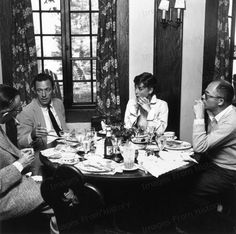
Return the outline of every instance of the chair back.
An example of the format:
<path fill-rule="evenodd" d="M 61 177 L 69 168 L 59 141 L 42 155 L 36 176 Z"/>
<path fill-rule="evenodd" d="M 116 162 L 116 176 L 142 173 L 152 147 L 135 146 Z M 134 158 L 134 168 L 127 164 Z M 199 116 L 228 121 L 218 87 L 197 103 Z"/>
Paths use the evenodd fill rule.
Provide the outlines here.
<path fill-rule="evenodd" d="M 93 228 L 95 224 L 98 224 L 101 219 L 101 210 L 104 206 L 104 202 L 103 197 L 99 190 L 94 186 L 85 182 L 83 174 L 76 167 L 69 165 L 60 165 L 56 170 L 54 176 L 43 181 L 41 187 L 41 193 L 44 200 L 51 206 L 55 213 L 57 220 L 58 226 L 60 233 L 76 233 L 80 230 L 80 233 L 91 233 Z"/>
<path fill-rule="evenodd" d="M 48 69 L 45 69 L 44 72 L 49 75 L 52 76 L 52 77 L 54 81 L 55 86 L 54 89 L 55 97 L 61 99 L 62 99 L 62 96 L 59 83 L 58 82 L 58 78 L 56 74 L 57 73 L 55 73 Z"/>

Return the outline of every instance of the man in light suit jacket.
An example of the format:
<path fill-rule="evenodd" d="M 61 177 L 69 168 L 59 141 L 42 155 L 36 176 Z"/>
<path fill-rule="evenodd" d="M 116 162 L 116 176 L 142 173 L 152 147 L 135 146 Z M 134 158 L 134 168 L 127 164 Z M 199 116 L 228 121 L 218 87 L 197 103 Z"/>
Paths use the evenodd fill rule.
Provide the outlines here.
<path fill-rule="evenodd" d="M 12 144 L 5 133 L 0 126 L 0 220 L 3 220 L 26 214 L 32 211 L 38 207 L 43 203 L 43 199 L 40 193 L 40 184 L 37 184 L 32 178 L 28 178 L 21 174 L 22 170 L 27 166 L 31 164 L 34 159 L 34 154 L 24 154 Z M 3 124 L 12 118 L 16 116 L 17 112 L 21 110 L 20 96 L 17 90 L 11 87 L 3 85 L 0 85 L 0 124 Z"/>
<path fill-rule="evenodd" d="M 36 76 L 33 81 L 33 86 L 36 96 L 31 103 L 26 106 L 23 110 L 17 117 L 19 123 L 17 127 L 17 135 L 18 145 L 20 148 L 32 146 L 35 148 L 45 148 L 47 144 L 54 140 L 58 136 L 60 130 L 68 130 L 65 120 L 65 110 L 62 102 L 60 99 L 51 97 L 53 96 L 54 83 L 53 78 L 47 74 L 41 73 Z M 50 115 L 53 115 L 54 120 L 52 120 Z M 52 137 L 53 134 L 56 137 Z M 49 108 L 50 110 L 51 113 L 49 113 Z M 53 125 L 56 124 L 57 126 Z"/>

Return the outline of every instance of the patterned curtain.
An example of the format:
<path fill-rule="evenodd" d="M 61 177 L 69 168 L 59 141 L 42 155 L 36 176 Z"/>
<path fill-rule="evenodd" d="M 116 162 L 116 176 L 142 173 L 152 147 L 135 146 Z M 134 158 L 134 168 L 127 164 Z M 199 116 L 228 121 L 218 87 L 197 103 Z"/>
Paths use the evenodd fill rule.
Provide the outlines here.
<path fill-rule="evenodd" d="M 230 51 L 229 44 L 229 36 L 228 21 L 229 1 L 230 0 L 219 0 L 218 10 L 217 31 L 217 41 L 216 52 L 215 63 L 214 76 L 214 80 L 217 79 L 224 79 L 229 81 L 231 80 L 229 76 L 229 49 Z"/>
<path fill-rule="evenodd" d="M 19 90 L 21 95 L 21 100 L 26 104 L 30 103 L 32 96 L 32 92 L 30 88 L 31 78 L 38 73 L 37 69 L 36 50 L 34 32 L 32 12 L 31 4 L 31 0 L 12 0 L 12 53 L 12 59 L 13 63 L 12 68 L 13 86 Z"/>
<path fill-rule="evenodd" d="M 115 116 L 117 120 L 121 119 L 120 97 L 119 90 L 119 81 L 117 67 L 117 53 L 116 30 L 116 0 L 99 0 L 99 15 L 98 32 L 97 55 L 98 58 L 97 63 L 97 110 L 101 116 L 105 116 L 109 118 Z"/>

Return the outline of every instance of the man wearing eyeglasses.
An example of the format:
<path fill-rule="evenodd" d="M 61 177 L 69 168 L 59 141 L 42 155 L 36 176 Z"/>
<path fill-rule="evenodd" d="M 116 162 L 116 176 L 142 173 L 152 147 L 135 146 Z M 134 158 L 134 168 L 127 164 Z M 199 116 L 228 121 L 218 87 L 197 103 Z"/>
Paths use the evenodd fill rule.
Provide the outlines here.
<path fill-rule="evenodd" d="M 232 86 L 229 82 L 222 80 L 218 80 L 210 83 L 202 96 L 202 100 L 197 100 L 194 106 L 194 113 L 195 117 L 193 125 L 193 148 L 195 153 L 202 153 L 202 158 L 204 162 L 200 161 L 200 164 L 198 168 L 200 172 L 192 182 L 187 201 L 188 210 L 191 211 L 192 217 L 201 222 L 200 225 L 196 225 L 193 227 L 197 228 L 201 227 L 203 219 L 198 219 L 200 215 L 206 220 L 207 216 L 212 218 L 209 220 L 214 220 L 212 214 L 215 214 L 218 202 L 222 202 L 222 198 L 230 201 L 227 197 L 233 194 L 232 191 L 235 190 L 236 180 L 236 111 L 232 103 L 234 96 L 234 90 Z M 205 130 L 205 111 L 207 112 L 209 119 L 207 130 Z M 202 212 L 200 214 L 196 212 L 195 218 L 194 215 L 197 210 Z"/>
<path fill-rule="evenodd" d="M 34 79 L 32 83 L 34 91 L 36 96 L 31 103 L 26 106 L 23 110 L 17 117 L 18 124 L 17 129 L 17 135 L 18 145 L 20 148 L 27 147 L 31 145 L 35 148 L 45 148 L 47 144 L 56 139 L 60 135 L 59 131 L 68 129 L 65 120 L 65 112 L 63 104 L 61 100 L 57 98 L 53 98 L 53 94 L 54 84 L 53 78 L 48 74 L 40 73 Z"/>

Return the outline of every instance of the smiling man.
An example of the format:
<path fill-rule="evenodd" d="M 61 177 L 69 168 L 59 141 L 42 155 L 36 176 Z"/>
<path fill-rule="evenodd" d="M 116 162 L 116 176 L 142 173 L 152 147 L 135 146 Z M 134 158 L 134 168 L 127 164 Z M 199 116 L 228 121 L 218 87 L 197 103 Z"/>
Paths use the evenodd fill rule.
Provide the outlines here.
<path fill-rule="evenodd" d="M 21 148 L 27 147 L 31 145 L 35 148 L 44 148 L 49 143 L 54 140 L 56 136 L 59 136 L 61 130 L 66 130 L 68 129 L 65 122 L 65 112 L 63 104 L 61 100 L 57 98 L 53 98 L 54 82 L 52 77 L 48 74 L 40 73 L 34 79 L 32 83 L 34 91 L 36 96 L 31 103 L 26 106 L 23 110 L 17 117 L 19 123 L 17 127 L 17 134 L 18 146 Z M 54 135 L 55 137 L 49 136 L 50 135 Z"/>

